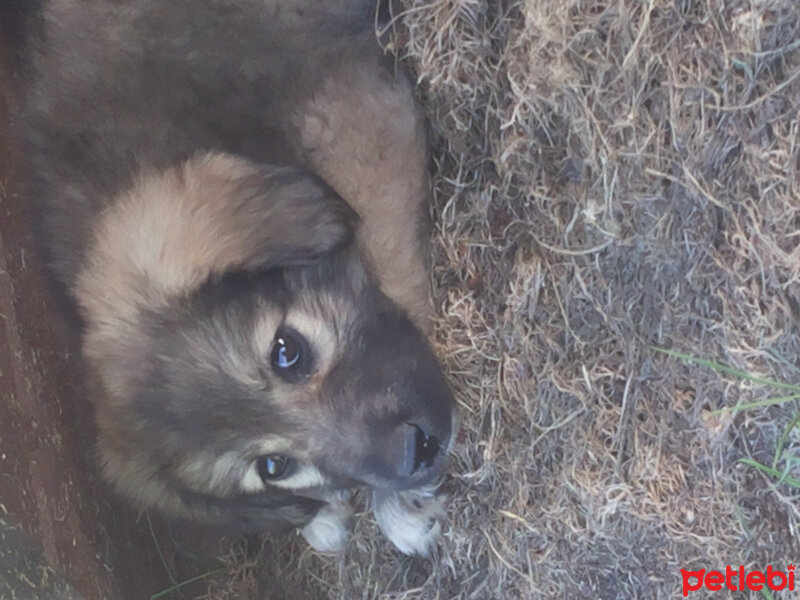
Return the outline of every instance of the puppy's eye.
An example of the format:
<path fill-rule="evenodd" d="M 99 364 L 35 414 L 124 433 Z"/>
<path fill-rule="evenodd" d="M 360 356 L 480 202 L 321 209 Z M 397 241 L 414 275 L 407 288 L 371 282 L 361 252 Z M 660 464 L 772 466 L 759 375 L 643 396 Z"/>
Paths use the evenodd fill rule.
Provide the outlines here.
<path fill-rule="evenodd" d="M 257 465 L 258 474 L 265 483 L 287 477 L 293 473 L 296 467 L 296 461 L 288 457 L 277 455 L 268 455 L 257 458 Z"/>
<path fill-rule="evenodd" d="M 285 380 L 294 382 L 308 375 L 310 371 L 310 354 L 306 340 L 298 333 L 290 328 L 282 327 L 277 332 L 273 342 L 270 359 L 275 372 Z"/>

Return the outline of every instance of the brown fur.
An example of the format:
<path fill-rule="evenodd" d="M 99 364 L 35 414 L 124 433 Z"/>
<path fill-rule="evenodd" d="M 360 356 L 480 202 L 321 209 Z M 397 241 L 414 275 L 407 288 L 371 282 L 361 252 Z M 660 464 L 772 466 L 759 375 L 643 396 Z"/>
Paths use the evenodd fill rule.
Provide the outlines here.
<path fill-rule="evenodd" d="M 83 352 L 97 388 L 92 396 L 99 429 L 98 447 L 105 476 L 133 502 L 184 518 L 250 530 L 294 525 L 322 549 L 336 549 L 343 538 L 343 490 L 365 484 L 380 493 L 381 524 L 404 552 L 427 552 L 438 528 L 427 523 L 436 506 L 403 513 L 412 496 L 438 503 L 430 489 L 442 472 L 454 414 L 448 386 L 422 332 L 430 312 L 424 242 L 428 157 L 423 120 L 406 79 L 381 55 L 371 31 L 374 8 L 370 2 L 139 0 L 126 4 L 125 15 L 112 0 L 51 0 L 44 8 L 42 37 L 35 41 L 27 108 L 21 113 L 21 136 L 26 147 L 29 190 L 56 274 L 72 294 L 84 323 Z M 302 339 L 306 372 L 291 380 L 269 358 L 286 328 Z M 272 455 L 290 456 L 296 466 L 284 478 L 265 479 L 258 466 Z M 411 523 L 416 533 L 401 540 L 395 522 Z"/>
<path fill-rule="evenodd" d="M 373 261 L 384 291 L 408 311 L 420 327 L 428 329 L 431 306 L 428 292 L 427 247 L 424 241 L 428 187 L 428 155 L 424 122 L 420 110 L 415 104 L 411 87 L 406 79 L 387 79 L 385 70 L 376 59 L 330 73 L 313 97 L 299 107 L 292 123 L 295 141 L 310 164 L 359 213 L 363 224 L 359 231 L 359 238 Z M 374 125 L 365 136 L 364 123 Z"/>
<path fill-rule="evenodd" d="M 94 237 L 86 257 L 86 266 L 78 273 L 73 292 L 88 322 L 84 348 L 87 355 L 108 365 L 103 371 L 105 386 L 116 393 L 126 393 L 127 361 L 117 355 L 121 340 L 139 336 L 142 310 L 160 310 L 181 295 L 193 291 L 210 278 L 230 270 L 262 268 L 307 262 L 351 243 L 353 212 L 319 180 L 290 168 L 263 168 L 228 155 L 203 155 L 158 175 L 143 175 L 133 188 L 112 202 L 94 227 Z M 274 195 L 280 200 L 267 204 L 262 199 Z"/>

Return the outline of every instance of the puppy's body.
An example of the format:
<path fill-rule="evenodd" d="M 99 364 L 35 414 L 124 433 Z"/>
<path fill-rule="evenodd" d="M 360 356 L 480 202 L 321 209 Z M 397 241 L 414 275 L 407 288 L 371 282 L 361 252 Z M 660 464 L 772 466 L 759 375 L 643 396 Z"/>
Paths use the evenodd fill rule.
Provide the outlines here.
<path fill-rule="evenodd" d="M 262 163 L 291 163 L 321 175 L 360 215 L 379 276 L 387 280 L 390 296 L 402 298 L 413 315 L 425 315 L 429 304 L 419 230 L 425 211 L 427 157 L 423 124 L 406 79 L 392 73 L 390 60 L 379 53 L 372 30 L 374 1 L 337 2 L 228 0 L 206 2 L 147 0 L 121 4 L 115 2 L 54 0 L 45 5 L 46 50 L 36 63 L 41 76 L 32 100 L 33 170 L 40 185 L 68 192 L 47 214 L 51 240 L 71 236 L 52 257 L 65 278 L 74 277 L 93 216 L 144 171 L 160 171 L 192 156 L 203 148 L 229 152 Z M 48 166 L 54 161 L 62 167 L 58 172 Z M 93 173 L 78 180 L 76 173 Z"/>
<path fill-rule="evenodd" d="M 100 454 L 107 477 L 139 504 L 205 522 L 248 529 L 308 525 L 322 507 L 328 522 L 340 502 L 340 490 L 366 484 L 381 492 L 379 506 L 401 506 L 392 495 L 403 489 L 426 489 L 442 469 L 442 451 L 451 437 L 452 403 L 444 378 L 423 336 L 429 310 L 423 234 L 427 157 L 423 122 L 406 79 L 395 74 L 374 41 L 372 1 L 170 0 L 52 0 L 43 8 L 43 35 L 35 44 L 32 83 L 21 125 L 29 187 L 56 274 L 74 296 L 85 324 L 84 353 L 100 388 L 96 398 Z M 425 552 L 430 544 L 427 516 L 417 543 L 402 541 L 401 550 Z"/>

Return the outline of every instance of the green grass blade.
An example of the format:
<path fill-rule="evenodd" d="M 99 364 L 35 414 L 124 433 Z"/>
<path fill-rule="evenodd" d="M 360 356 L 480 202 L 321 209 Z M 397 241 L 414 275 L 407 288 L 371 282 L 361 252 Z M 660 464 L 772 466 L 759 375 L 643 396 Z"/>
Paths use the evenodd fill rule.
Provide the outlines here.
<path fill-rule="evenodd" d="M 716 362 L 675 351 L 654 346 L 648 347 L 655 351 L 681 359 L 685 361 L 707 367 L 719 372 L 734 376 L 738 378 L 783 389 L 787 389 L 800 392 L 800 386 L 786 383 L 754 375 L 745 371 L 739 370 Z"/>
<path fill-rule="evenodd" d="M 766 406 L 777 405 L 800 399 L 800 393 L 787 396 L 771 398 L 750 403 L 744 403 L 729 407 L 724 407 L 710 412 L 710 414 L 719 414 L 727 412 L 737 412 L 743 410 L 749 410 Z"/>
<path fill-rule="evenodd" d="M 771 593 L 768 588 L 764 587 L 761 590 L 763 596 L 768 600 L 774 600 L 774 597 Z"/>
<path fill-rule="evenodd" d="M 762 464 L 750 458 L 741 458 L 739 462 L 755 468 L 765 473 L 774 477 L 778 480 L 778 483 L 784 482 L 797 489 L 800 489 L 800 480 L 786 475 L 778 470 Z"/>
<path fill-rule="evenodd" d="M 777 464 L 783 452 L 783 449 L 788 438 L 792 430 L 800 424 L 800 413 L 799 411 L 783 430 L 778 440 L 772 466 L 773 468 L 777 468 Z"/>

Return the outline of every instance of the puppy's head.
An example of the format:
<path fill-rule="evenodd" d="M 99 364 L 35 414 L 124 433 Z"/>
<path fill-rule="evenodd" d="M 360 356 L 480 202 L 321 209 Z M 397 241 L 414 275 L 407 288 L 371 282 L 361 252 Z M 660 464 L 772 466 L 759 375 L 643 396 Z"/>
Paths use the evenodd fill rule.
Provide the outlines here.
<path fill-rule="evenodd" d="M 303 524 L 333 491 L 363 485 L 385 490 L 407 489 L 429 483 L 440 474 L 452 433 L 453 403 L 445 378 L 429 345 L 402 310 L 383 294 L 351 240 L 353 220 L 344 204 L 324 185 L 300 173 L 265 173 L 238 159 L 228 159 L 221 176 L 199 186 L 192 183 L 220 167 L 203 158 L 185 165 L 182 173 L 160 174 L 158 184 L 140 185 L 104 216 L 77 291 L 87 320 L 86 353 L 105 390 L 97 405 L 101 452 L 107 475 L 129 496 L 179 515 L 242 526 L 269 526 L 273 521 Z M 248 231 L 242 233 L 230 208 L 248 213 Z M 164 202 L 180 207 L 171 223 L 165 224 Z M 153 234 L 153 210 L 168 240 Z M 181 248 L 202 249 L 201 256 L 180 257 Z M 147 236 L 150 250 L 124 246 L 141 242 Z M 214 218 L 214 224 L 196 221 Z"/>

